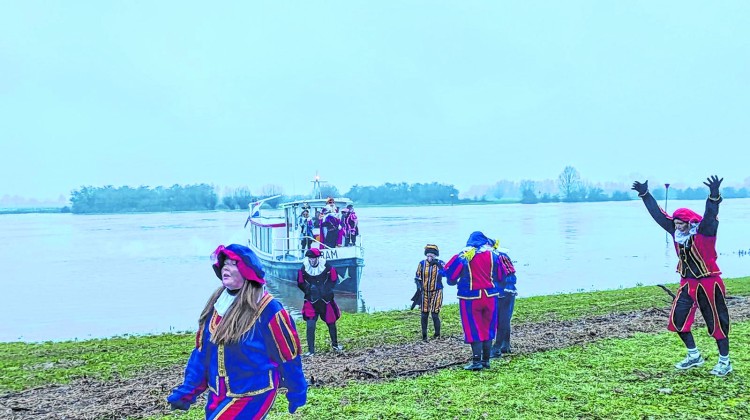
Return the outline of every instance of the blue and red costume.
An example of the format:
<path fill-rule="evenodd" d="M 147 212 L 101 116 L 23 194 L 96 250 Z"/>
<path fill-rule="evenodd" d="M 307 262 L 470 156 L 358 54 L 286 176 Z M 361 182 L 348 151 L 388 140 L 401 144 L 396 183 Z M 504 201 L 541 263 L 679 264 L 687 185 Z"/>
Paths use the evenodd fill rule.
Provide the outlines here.
<path fill-rule="evenodd" d="M 497 298 L 500 292 L 498 286 L 502 272 L 502 262 L 499 255 L 493 251 L 494 240 L 488 238 L 481 232 L 476 231 L 471 234 L 463 251 L 451 258 L 445 266 L 443 272 L 449 285 L 457 285 L 460 312 L 465 342 L 470 344 L 472 348 L 472 362 L 464 368 L 471 370 L 478 370 L 489 366 L 489 361 L 491 342 L 496 337 L 497 309 Z"/>
<path fill-rule="evenodd" d="M 300 355 L 300 343 L 294 322 L 280 302 L 268 293 L 258 289 L 262 295 L 257 308 L 238 340 L 219 343 L 214 337 L 223 319 L 229 316 L 229 308 L 236 304 L 235 300 L 221 311 L 218 302 L 226 291 L 210 300 L 196 335 L 195 344 L 186 367 L 183 383 L 173 389 L 167 400 L 173 408 L 187 410 L 205 390 L 209 390 L 205 412 L 206 419 L 261 419 L 266 417 L 272 406 L 280 389 L 285 388 L 290 413 L 306 403 L 307 383 L 303 373 Z M 237 268 L 247 282 L 255 282 L 258 288 L 265 284 L 264 273 L 256 256 L 249 248 L 234 244 L 226 247 L 220 246 L 214 254 L 218 260 L 214 267 L 215 274 L 220 278 L 225 259 L 237 260 Z"/>
<path fill-rule="evenodd" d="M 280 388 L 288 389 L 286 396 L 291 405 L 301 406 L 305 403 L 307 384 L 303 374 L 300 358 L 300 344 L 294 323 L 287 312 L 271 294 L 266 294 L 261 301 L 259 317 L 248 329 L 241 342 L 227 345 L 217 345 L 211 341 L 211 336 L 221 320 L 216 311 L 196 334 L 196 344 L 188 361 L 183 384 L 175 388 L 167 400 L 171 403 L 176 403 L 188 406 L 194 403 L 197 397 L 208 388 L 209 392 L 205 413 L 207 419 L 264 418 L 270 410 Z"/>

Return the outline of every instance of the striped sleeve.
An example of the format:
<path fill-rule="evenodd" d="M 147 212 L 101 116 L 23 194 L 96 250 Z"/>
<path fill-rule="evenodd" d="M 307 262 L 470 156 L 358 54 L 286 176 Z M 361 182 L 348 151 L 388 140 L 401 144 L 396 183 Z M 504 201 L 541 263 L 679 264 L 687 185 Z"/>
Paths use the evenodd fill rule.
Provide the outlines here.
<path fill-rule="evenodd" d="M 501 254 L 500 257 L 500 262 L 504 271 L 506 275 L 514 274 L 516 271 L 509 257 L 505 254 Z"/>
<path fill-rule="evenodd" d="M 448 262 L 445 266 L 443 272 L 449 285 L 455 285 L 463 270 L 464 266 L 463 259 L 458 256 L 460 255 L 454 255 Z"/>
<path fill-rule="evenodd" d="M 286 362 L 295 359 L 300 353 L 300 341 L 294 324 L 288 313 L 285 309 L 280 309 L 271 319 L 268 325 L 279 356 L 282 362 Z"/>

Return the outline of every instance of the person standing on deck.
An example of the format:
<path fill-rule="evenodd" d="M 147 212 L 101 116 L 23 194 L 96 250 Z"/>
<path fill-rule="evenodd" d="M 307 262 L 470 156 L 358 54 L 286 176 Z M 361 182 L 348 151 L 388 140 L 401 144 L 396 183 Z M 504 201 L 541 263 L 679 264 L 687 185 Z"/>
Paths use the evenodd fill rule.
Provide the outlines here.
<path fill-rule="evenodd" d="M 353 204 L 348 204 L 345 209 L 342 209 L 342 229 L 344 233 L 344 246 L 356 246 L 356 238 L 359 233 L 358 223 L 358 219 L 356 213 L 353 208 Z"/>
<path fill-rule="evenodd" d="M 678 257 L 677 272 L 681 275 L 680 284 L 669 315 L 668 330 L 677 332 L 687 349 L 687 357 L 675 365 L 676 369 L 683 370 L 704 365 L 705 361 L 696 346 L 691 330 L 694 321 L 696 309 L 700 309 L 710 335 L 716 339 L 719 353 L 719 361 L 709 373 L 718 376 L 725 376 L 733 370 L 729 355 L 729 340 L 730 322 L 726 299 L 725 286 L 720 276 L 721 272 L 716 262 L 717 254 L 715 246 L 717 238 L 719 205 L 722 200 L 720 192 L 720 185 L 723 180 L 714 175 L 708 178 L 704 184 L 710 189 L 703 216 L 687 208 L 678 208 L 671 217 L 659 207 L 654 197 L 649 193 L 648 181 L 641 183 L 637 181 L 633 183 L 632 189 L 637 191 L 652 218 L 673 237 L 674 245 Z"/>

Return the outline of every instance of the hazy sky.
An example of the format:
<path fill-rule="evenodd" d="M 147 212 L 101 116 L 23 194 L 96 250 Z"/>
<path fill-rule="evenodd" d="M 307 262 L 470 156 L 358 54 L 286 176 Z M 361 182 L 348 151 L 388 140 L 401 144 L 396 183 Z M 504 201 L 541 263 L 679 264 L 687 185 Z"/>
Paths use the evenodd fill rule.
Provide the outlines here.
<path fill-rule="evenodd" d="M 556 178 L 565 165 L 574 165 L 589 182 L 630 181 L 635 176 L 696 186 L 709 174 L 724 175 L 726 185 L 741 185 L 750 175 L 747 162 L 750 119 L 750 1 L 734 1 L 403 1 L 283 1 L 220 3 L 173 1 L 0 1 L 0 194 L 55 198 L 83 185 L 160 185 L 210 183 L 222 186 L 281 184 L 287 193 L 305 193 L 316 170 L 344 193 L 352 184 L 371 185 L 400 181 L 453 183 L 460 189 L 507 180 Z"/>

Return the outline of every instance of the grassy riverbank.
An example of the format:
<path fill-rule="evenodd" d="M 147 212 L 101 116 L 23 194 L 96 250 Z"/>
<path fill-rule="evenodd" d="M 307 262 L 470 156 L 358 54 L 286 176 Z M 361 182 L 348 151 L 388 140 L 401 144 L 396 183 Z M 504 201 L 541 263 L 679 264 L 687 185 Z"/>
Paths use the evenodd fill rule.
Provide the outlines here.
<path fill-rule="evenodd" d="M 462 418 L 617 417 L 715 417 L 737 418 L 740 413 L 750 413 L 750 375 L 745 373 L 750 365 L 750 322 L 735 322 L 732 332 L 732 354 L 735 372 L 726 378 L 712 378 L 707 372 L 716 360 L 715 344 L 702 328 L 695 333 L 699 346 L 708 357 L 707 366 L 688 372 L 676 372 L 670 366 L 685 353 L 681 344 L 672 333 L 640 334 L 632 338 L 599 340 L 586 345 L 516 356 L 493 363 L 493 369 L 476 374 L 457 369 L 445 369 L 413 378 L 367 383 L 351 382 L 345 387 L 312 388 L 309 393 L 309 404 L 298 412 L 305 418 L 328 418 L 334 416 L 373 418 L 391 417 L 412 418 L 458 417 Z M 184 364 L 193 345 L 193 334 L 165 334 L 156 336 L 118 338 L 56 343 L 0 343 L 0 393 L 19 391 L 47 384 L 63 384 L 79 378 L 107 379 L 133 376 L 150 369 Z M 514 321 L 515 325 L 545 321 L 563 321 L 667 306 L 669 297 L 657 287 L 649 286 L 621 290 L 546 296 L 518 299 Z M 374 347 L 414 342 L 419 337 L 418 311 L 390 311 L 373 314 L 347 314 L 340 320 L 339 331 L 348 352 Z M 461 335 L 457 305 L 447 305 L 443 312 L 444 335 Z M 729 296 L 750 296 L 750 277 L 726 280 Z M 280 396 L 273 415 L 283 417 L 287 401 Z M 202 410 L 197 407 L 179 418 L 202 418 Z M 325 328 L 318 328 L 318 342 L 327 343 Z M 299 335 L 304 338 L 304 324 L 298 323 Z M 462 345 L 456 352 L 466 352 Z"/>

